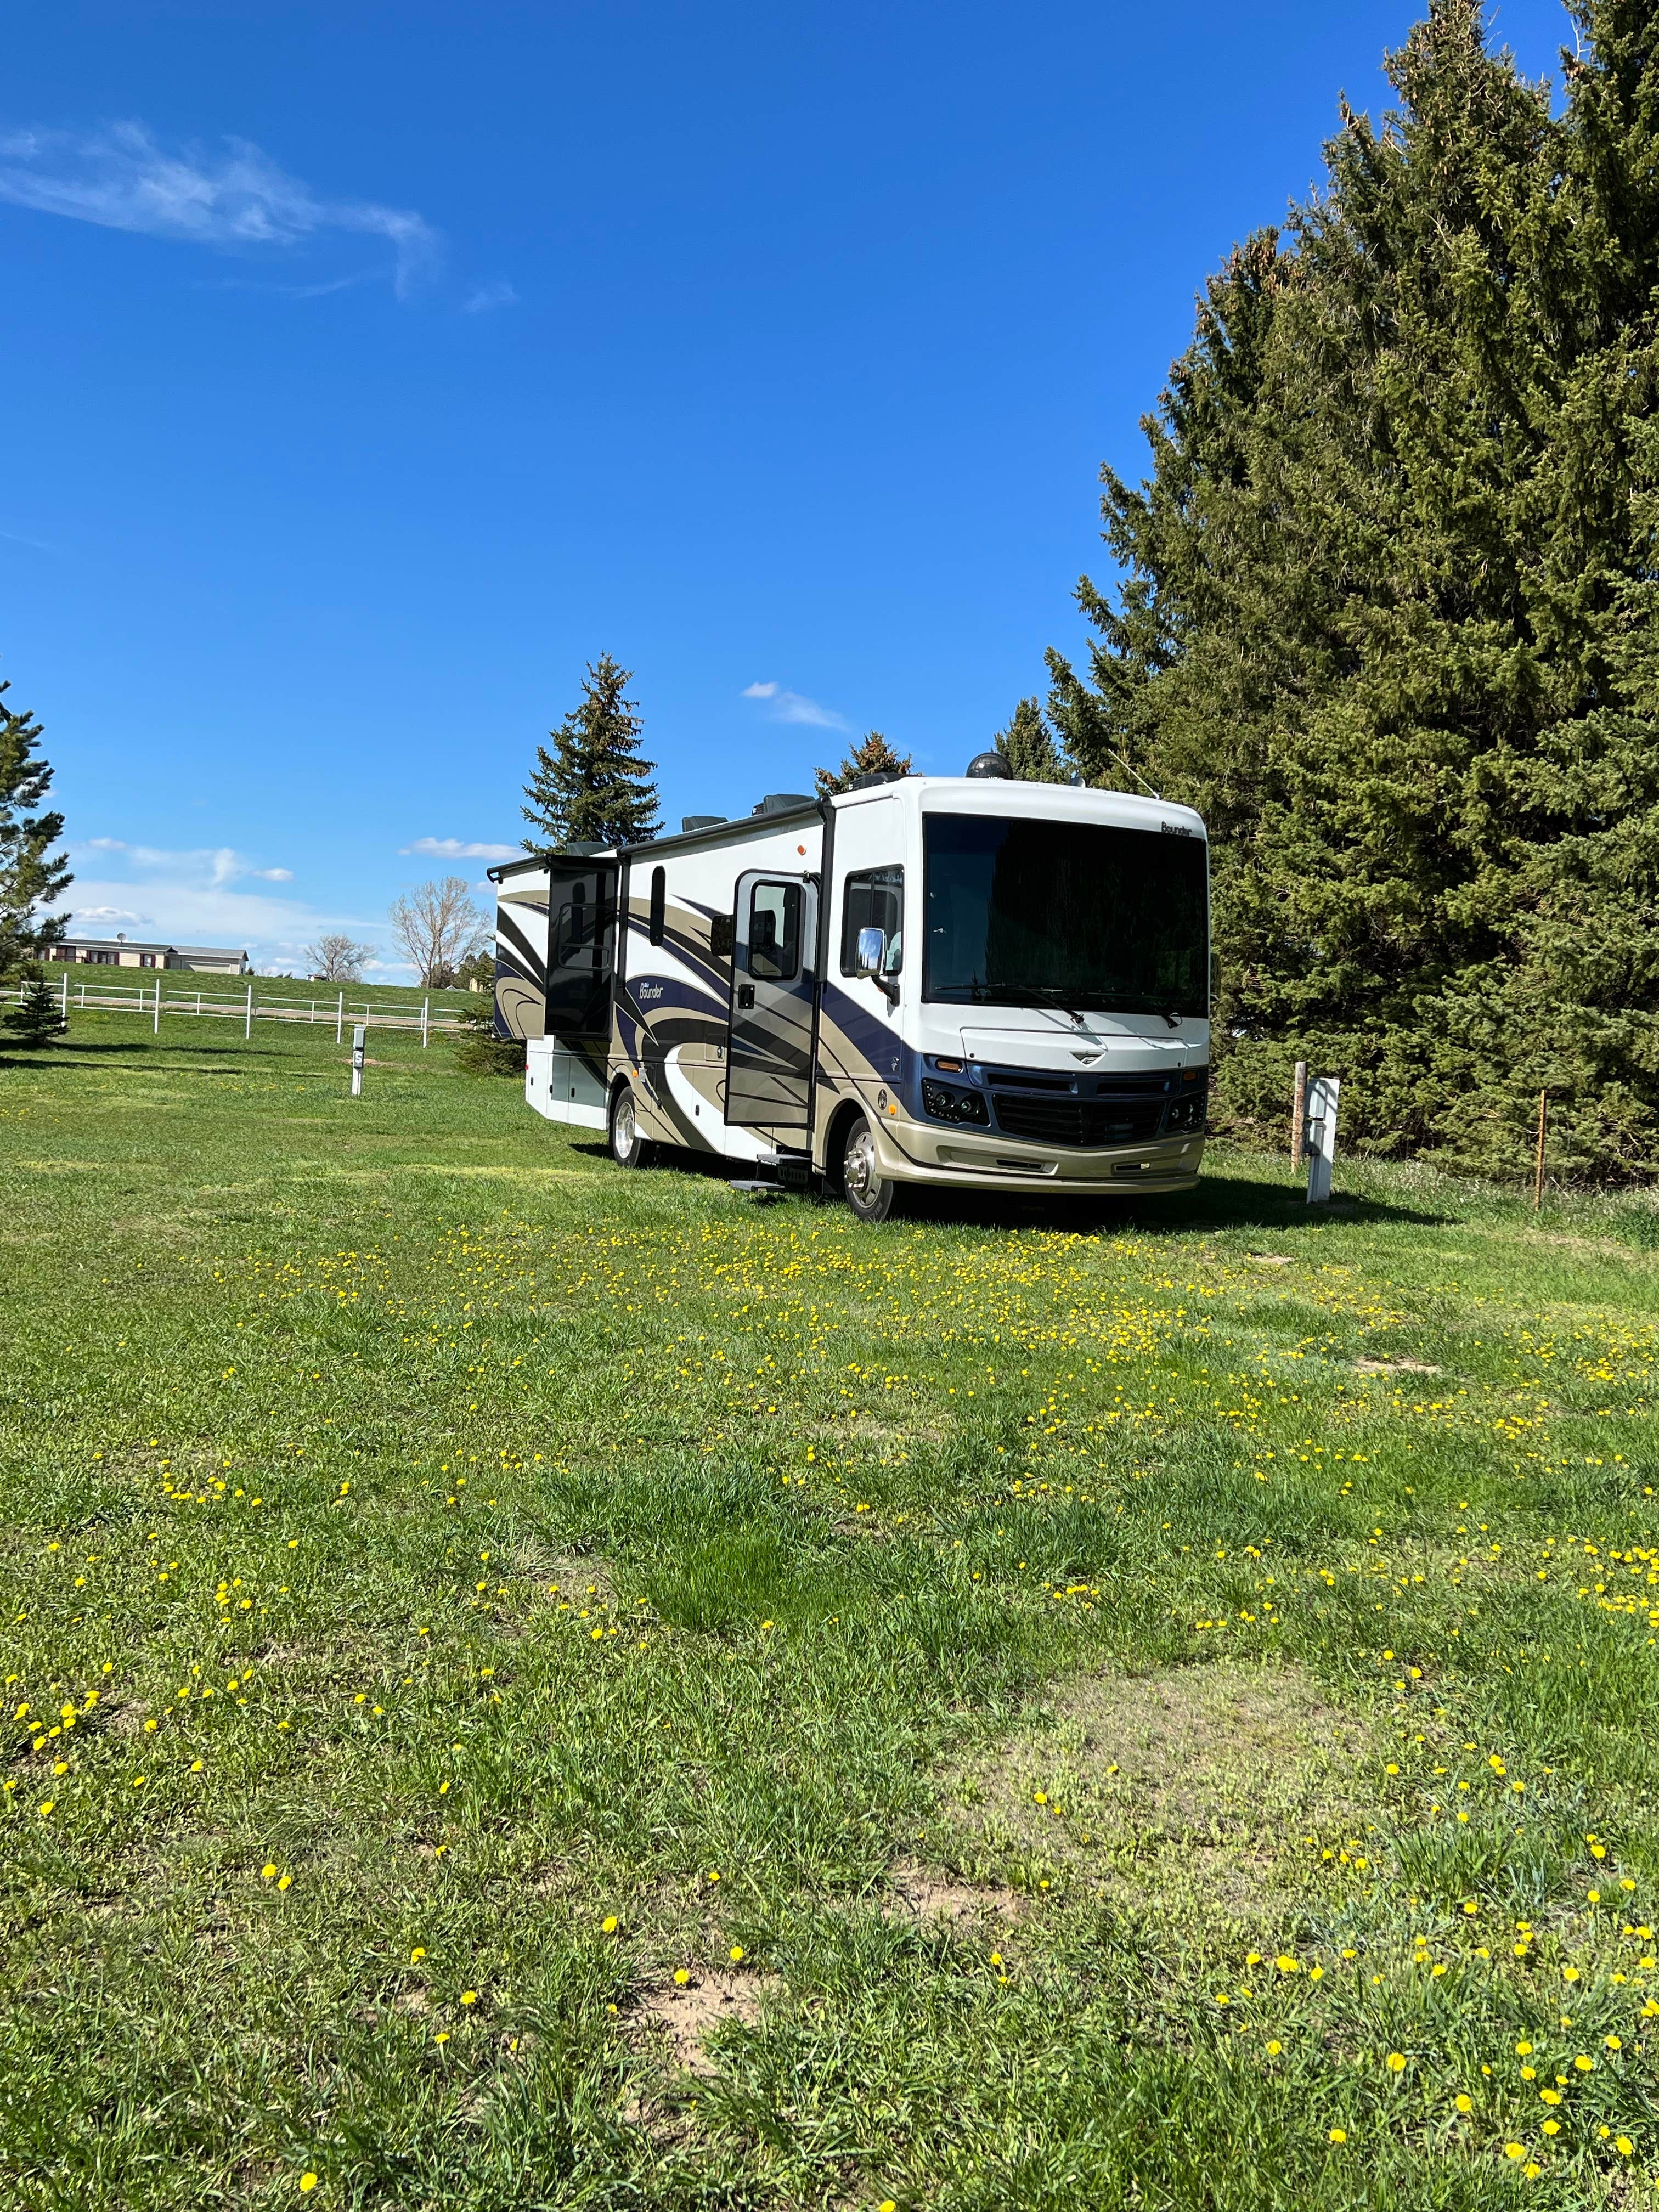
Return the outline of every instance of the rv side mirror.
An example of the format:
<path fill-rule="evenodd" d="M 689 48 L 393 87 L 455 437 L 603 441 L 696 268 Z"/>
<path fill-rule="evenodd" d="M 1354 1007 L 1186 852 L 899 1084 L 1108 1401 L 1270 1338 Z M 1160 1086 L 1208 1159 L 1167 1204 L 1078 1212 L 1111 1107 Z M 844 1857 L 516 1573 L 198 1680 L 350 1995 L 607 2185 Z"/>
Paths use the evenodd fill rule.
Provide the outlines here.
<path fill-rule="evenodd" d="M 860 975 L 880 975 L 883 970 L 887 949 L 885 933 L 879 927 L 872 926 L 860 928 L 858 933 L 856 949 L 857 971 Z"/>

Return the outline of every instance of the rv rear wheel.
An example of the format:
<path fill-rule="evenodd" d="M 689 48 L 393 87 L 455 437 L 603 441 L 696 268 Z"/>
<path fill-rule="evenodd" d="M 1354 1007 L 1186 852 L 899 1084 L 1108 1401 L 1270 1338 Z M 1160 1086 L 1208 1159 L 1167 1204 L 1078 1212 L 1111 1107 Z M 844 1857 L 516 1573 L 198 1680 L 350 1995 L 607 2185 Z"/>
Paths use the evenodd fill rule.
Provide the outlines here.
<path fill-rule="evenodd" d="M 848 1205 L 860 1220 L 872 1224 L 882 1222 L 894 1211 L 898 1197 L 898 1185 L 881 1175 L 869 1120 L 860 1114 L 849 1123 L 845 1139 L 841 1172 L 842 1190 Z"/>
<path fill-rule="evenodd" d="M 641 1133 L 635 1102 L 631 1088 L 625 1083 L 619 1083 L 612 1095 L 609 1112 L 609 1141 L 613 1158 L 624 1168 L 643 1168 L 651 1164 L 657 1147 Z"/>

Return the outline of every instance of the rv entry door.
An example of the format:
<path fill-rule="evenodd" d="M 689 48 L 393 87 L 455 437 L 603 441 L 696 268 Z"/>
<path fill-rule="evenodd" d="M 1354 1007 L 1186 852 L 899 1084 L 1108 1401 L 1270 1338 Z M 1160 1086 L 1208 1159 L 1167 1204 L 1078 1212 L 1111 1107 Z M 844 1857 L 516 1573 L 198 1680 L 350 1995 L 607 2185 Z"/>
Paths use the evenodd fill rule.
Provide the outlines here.
<path fill-rule="evenodd" d="M 817 931 L 817 885 L 812 878 L 756 872 L 741 874 L 737 884 L 726 1112 L 726 1122 L 778 1129 L 809 1127 Z"/>

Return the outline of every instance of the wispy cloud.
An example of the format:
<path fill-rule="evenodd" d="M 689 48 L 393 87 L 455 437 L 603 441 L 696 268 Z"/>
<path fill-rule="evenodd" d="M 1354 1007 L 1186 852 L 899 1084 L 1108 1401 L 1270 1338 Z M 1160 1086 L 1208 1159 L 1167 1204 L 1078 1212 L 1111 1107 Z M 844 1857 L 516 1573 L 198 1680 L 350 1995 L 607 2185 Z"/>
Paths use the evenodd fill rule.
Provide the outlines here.
<path fill-rule="evenodd" d="M 281 884 L 294 880 L 294 871 L 285 867 L 259 867 L 229 847 L 175 851 L 131 844 L 123 840 L 95 836 L 82 842 L 76 850 L 99 854 L 122 854 L 131 866 L 148 872 L 161 872 L 203 882 L 213 888 L 221 888 L 242 878 Z"/>
<path fill-rule="evenodd" d="M 167 149 L 138 122 L 122 122 L 93 132 L 12 131 L 0 133 L 0 198 L 32 210 L 118 230 L 220 247 L 292 249 L 327 231 L 372 235 L 385 239 L 392 249 L 394 289 L 403 298 L 436 265 L 441 248 L 438 233 L 416 212 L 371 201 L 330 198 L 287 173 L 249 141 L 227 137 L 224 155 L 215 156 L 198 149 Z"/>
<path fill-rule="evenodd" d="M 489 281 L 478 285 L 464 302 L 464 312 L 470 313 L 485 313 L 517 303 L 518 295 L 513 284 L 503 278 Z"/>
<path fill-rule="evenodd" d="M 424 836 L 399 849 L 402 855 L 416 855 L 451 860 L 471 860 L 501 862 L 524 857 L 522 847 L 473 841 Z"/>
<path fill-rule="evenodd" d="M 848 726 L 842 716 L 810 698 L 773 682 L 755 682 L 745 688 L 740 696 L 765 703 L 769 710 L 769 719 L 780 722 L 842 730 Z"/>
<path fill-rule="evenodd" d="M 106 904 L 88 906 L 78 902 L 74 910 L 75 920 L 81 923 L 98 921 L 106 922 L 149 923 L 150 916 L 129 908 Z"/>
<path fill-rule="evenodd" d="M 370 941 L 382 937 L 382 925 L 361 913 L 318 908 L 283 890 L 294 878 L 289 868 L 258 866 L 232 847 L 206 848 L 171 851 L 112 836 L 76 841 L 70 849 L 76 879 L 64 901 L 73 933 L 97 936 L 121 928 L 138 936 L 179 944 L 214 944 L 250 949 L 261 969 L 305 967 L 304 948 L 323 931 L 337 928 Z"/>

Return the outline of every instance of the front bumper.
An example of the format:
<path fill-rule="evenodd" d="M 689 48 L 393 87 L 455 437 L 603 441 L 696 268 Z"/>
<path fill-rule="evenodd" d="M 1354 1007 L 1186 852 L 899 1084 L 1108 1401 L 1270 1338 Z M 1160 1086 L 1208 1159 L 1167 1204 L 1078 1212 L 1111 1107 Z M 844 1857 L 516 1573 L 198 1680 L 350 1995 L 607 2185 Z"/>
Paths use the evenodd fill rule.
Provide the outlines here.
<path fill-rule="evenodd" d="M 1189 1189 L 1196 1184 L 1204 1146 L 1202 1131 L 1097 1150 L 1050 1146 L 957 1126 L 915 1121 L 877 1111 L 870 1115 L 880 1172 L 895 1182 L 963 1188 L 1089 1191 L 1097 1194 L 1171 1193 Z"/>

